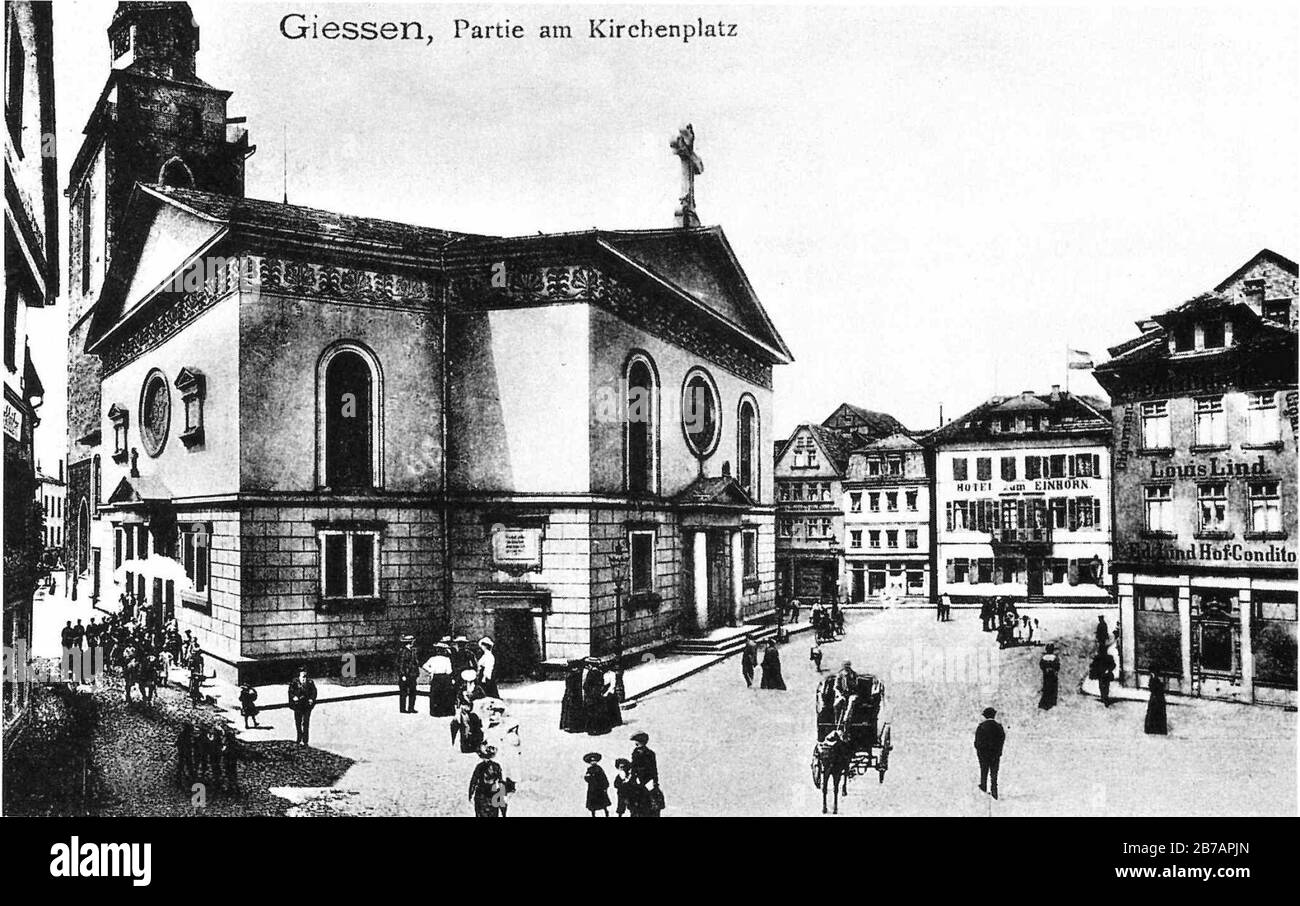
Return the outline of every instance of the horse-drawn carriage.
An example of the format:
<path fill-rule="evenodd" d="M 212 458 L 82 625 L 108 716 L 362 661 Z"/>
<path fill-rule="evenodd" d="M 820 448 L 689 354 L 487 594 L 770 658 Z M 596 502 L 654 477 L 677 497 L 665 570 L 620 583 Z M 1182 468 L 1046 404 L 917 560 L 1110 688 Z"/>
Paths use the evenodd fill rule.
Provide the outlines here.
<path fill-rule="evenodd" d="M 836 813 L 841 787 L 847 796 L 848 778 L 875 770 L 883 784 L 892 745 L 890 723 L 880 720 L 885 688 L 875 675 L 855 675 L 851 683 L 852 689 L 845 691 L 841 673 L 826 678 L 819 684 L 816 695 L 817 741 L 812 754 L 811 768 L 814 785 L 822 789 L 824 814 L 828 789 L 833 790 Z"/>

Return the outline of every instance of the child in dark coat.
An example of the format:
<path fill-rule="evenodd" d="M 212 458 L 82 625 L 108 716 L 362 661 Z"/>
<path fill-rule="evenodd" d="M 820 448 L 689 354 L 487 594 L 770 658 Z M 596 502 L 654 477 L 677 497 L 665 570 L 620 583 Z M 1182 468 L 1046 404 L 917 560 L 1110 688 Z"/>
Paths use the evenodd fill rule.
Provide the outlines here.
<path fill-rule="evenodd" d="M 609 781 L 607 776 L 599 764 L 602 756 L 598 753 L 591 752 L 585 755 L 583 760 L 588 764 L 584 777 L 587 786 L 586 801 L 586 807 L 592 817 L 596 817 L 596 811 L 603 811 L 605 818 L 609 816 L 610 799 L 608 793 Z"/>
<path fill-rule="evenodd" d="M 251 718 L 253 727 L 260 727 L 257 720 L 258 708 L 256 704 L 258 693 L 250 684 L 246 683 L 241 686 L 239 697 L 241 713 L 244 719 L 245 729 L 249 728 L 249 721 Z"/>
<path fill-rule="evenodd" d="M 632 780 L 630 775 L 631 765 L 630 760 L 620 758 L 615 761 L 616 775 L 613 783 L 616 791 L 616 814 L 620 818 L 632 810 L 633 798 L 639 788 Z"/>

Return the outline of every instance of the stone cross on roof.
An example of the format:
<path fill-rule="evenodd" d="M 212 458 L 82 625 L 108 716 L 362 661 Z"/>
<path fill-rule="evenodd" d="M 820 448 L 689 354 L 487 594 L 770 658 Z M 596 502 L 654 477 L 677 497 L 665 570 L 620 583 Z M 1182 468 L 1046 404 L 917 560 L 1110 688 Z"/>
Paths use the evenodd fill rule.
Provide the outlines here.
<path fill-rule="evenodd" d="M 688 124 L 670 144 L 670 147 L 681 160 L 682 166 L 682 192 L 679 209 L 675 213 L 678 225 L 684 228 L 699 227 L 700 221 L 695 210 L 694 177 L 703 173 L 703 162 L 694 151 L 695 136 L 692 125 Z"/>

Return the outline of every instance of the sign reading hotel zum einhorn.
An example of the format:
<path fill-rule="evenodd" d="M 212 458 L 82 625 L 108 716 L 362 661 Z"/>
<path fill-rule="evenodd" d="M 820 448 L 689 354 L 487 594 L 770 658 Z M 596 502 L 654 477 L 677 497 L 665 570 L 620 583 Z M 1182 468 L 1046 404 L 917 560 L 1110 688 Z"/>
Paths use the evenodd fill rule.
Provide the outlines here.
<path fill-rule="evenodd" d="M 494 568 L 509 572 L 539 571 L 541 567 L 541 547 L 542 531 L 541 527 L 532 527 L 508 526 L 499 522 L 491 526 L 491 543 L 492 561 Z"/>

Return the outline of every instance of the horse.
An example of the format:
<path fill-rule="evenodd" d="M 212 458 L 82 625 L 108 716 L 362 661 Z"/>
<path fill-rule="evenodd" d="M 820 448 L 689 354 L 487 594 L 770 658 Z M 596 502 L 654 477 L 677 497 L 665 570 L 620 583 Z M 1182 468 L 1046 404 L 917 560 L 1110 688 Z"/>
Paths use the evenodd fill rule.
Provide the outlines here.
<path fill-rule="evenodd" d="M 838 803 L 840 795 L 848 796 L 848 780 L 852 773 L 851 769 L 853 752 L 848 742 L 838 730 L 832 730 L 815 746 L 814 753 L 823 800 L 823 814 L 827 814 L 827 791 L 833 793 L 833 813 L 838 815 Z"/>

